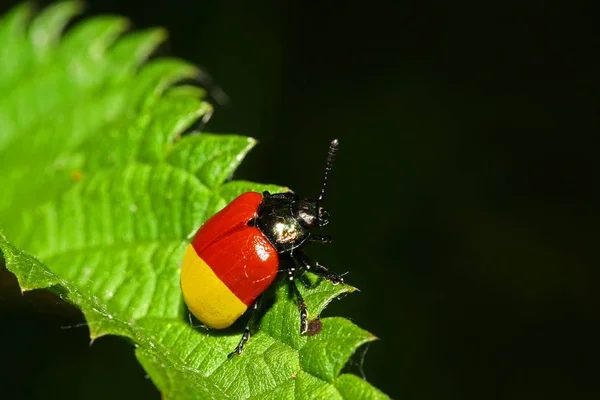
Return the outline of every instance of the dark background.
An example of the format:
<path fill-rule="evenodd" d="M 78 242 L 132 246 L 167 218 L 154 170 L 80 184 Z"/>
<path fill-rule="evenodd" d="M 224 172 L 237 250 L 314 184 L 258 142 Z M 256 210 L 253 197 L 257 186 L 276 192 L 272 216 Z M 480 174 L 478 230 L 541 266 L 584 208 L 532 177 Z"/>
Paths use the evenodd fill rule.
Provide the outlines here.
<path fill-rule="evenodd" d="M 170 41 L 161 51 L 200 64 L 213 77 L 212 92 L 219 86 L 231 100 L 217 110 L 206 130 L 252 136 L 261 142 L 239 169 L 236 178 L 286 185 L 302 195 L 317 196 L 328 142 L 337 136 L 342 144 L 327 195 L 332 223 L 326 228 L 336 239 L 330 248 L 314 248 L 311 254 L 336 272 L 350 271 L 346 279 L 362 291 L 334 303 L 323 315 L 343 315 L 382 339 L 369 347 L 362 368 L 368 380 L 395 399 L 599 399 L 598 259 L 597 130 L 598 101 L 597 20 L 593 12 L 576 6 L 543 1 L 453 2 L 398 1 L 385 4 L 377 2 L 181 1 L 136 2 L 88 0 L 88 15 L 111 12 L 129 17 L 137 28 L 161 25 L 170 30 Z M 44 292 L 20 296 L 16 285 L 5 272 L 0 273 L 0 393 L 19 389 L 19 398 L 160 398 L 135 361 L 131 345 L 118 338 L 102 338 L 88 348 L 87 328 L 60 329 L 83 321 L 79 313 Z M 15 2 L 2 0 L 2 12 Z M 360 374 L 358 359 L 351 370 Z"/>

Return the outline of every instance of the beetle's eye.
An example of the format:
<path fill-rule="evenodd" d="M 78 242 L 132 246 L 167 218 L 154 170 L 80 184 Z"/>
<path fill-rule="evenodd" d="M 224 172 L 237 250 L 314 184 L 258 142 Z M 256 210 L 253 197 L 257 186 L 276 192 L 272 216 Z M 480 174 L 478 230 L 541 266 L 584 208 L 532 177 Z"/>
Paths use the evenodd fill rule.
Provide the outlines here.
<path fill-rule="evenodd" d="M 317 211 L 314 203 L 307 201 L 299 201 L 294 204 L 294 210 L 295 216 L 299 223 L 306 228 L 315 228 L 318 224 L 317 215 Z"/>
<path fill-rule="evenodd" d="M 317 223 L 315 215 L 312 214 L 303 209 L 299 213 L 298 217 L 300 218 L 300 221 L 305 227 L 310 228 L 314 227 L 318 224 Z"/>
<path fill-rule="evenodd" d="M 328 224 L 329 222 L 329 213 L 323 207 L 319 207 L 318 212 L 319 217 L 318 220 L 319 226 L 324 226 Z"/>

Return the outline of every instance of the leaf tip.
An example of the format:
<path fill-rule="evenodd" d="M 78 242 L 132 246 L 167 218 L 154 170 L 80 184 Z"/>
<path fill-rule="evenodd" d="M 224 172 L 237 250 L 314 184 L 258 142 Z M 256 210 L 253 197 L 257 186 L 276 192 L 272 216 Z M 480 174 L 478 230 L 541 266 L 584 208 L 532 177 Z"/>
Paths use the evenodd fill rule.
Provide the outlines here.
<path fill-rule="evenodd" d="M 24 22 L 33 15 L 35 8 L 34 1 L 26 1 L 16 5 L 8 11 L 7 16 L 17 16 L 20 20 L 20 22 Z"/>
<path fill-rule="evenodd" d="M 85 2 L 81 0 L 72 0 L 68 1 L 65 1 L 51 5 L 50 7 L 62 7 L 65 12 L 71 15 L 76 15 L 84 12 L 86 8 Z"/>
<path fill-rule="evenodd" d="M 168 30 L 165 28 L 161 27 L 157 27 L 152 29 L 152 35 L 154 40 L 158 42 L 162 42 L 167 40 L 169 36 Z"/>
<path fill-rule="evenodd" d="M 163 27 L 153 27 L 148 29 L 137 32 L 133 32 L 132 34 L 144 35 L 147 36 L 147 40 L 148 48 L 154 50 L 155 47 L 164 42 L 169 38 L 169 33 L 167 29 Z"/>
<path fill-rule="evenodd" d="M 106 335 L 106 332 L 103 332 L 103 331 L 96 328 L 91 324 L 89 324 L 89 328 L 90 344 L 89 342 L 90 348 L 96 340 Z"/>
<path fill-rule="evenodd" d="M 360 292 L 360 289 L 349 284 L 345 283 L 344 285 L 343 283 L 344 293 L 346 293 Z"/>
<path fill-rule="evenodd" d="M 19 290 L 20 288 L 21 295 L 25 295 L 25 293 L 31 291 L 35 289 L 35 288 L 32 287 L 28 287 L 24 285 L 19 282 Z"/>

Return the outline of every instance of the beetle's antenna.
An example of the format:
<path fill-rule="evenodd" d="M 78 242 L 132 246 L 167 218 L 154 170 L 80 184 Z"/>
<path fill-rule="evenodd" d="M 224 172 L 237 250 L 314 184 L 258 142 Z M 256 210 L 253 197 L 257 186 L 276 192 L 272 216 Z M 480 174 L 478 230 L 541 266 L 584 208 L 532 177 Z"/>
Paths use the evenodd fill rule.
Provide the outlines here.
<path fill-rule="evenodd" d="M 323 200 L 327 184 L 329 171 L 331 170 L 335 156 L 338 150 L 339 143 L 338 139 L 333 139 L 330 145 L 328 154 L 326 162 L 325 174 L 322 188 L 319 197 L 317 201 L 317 206 L 320 201 Z"/>

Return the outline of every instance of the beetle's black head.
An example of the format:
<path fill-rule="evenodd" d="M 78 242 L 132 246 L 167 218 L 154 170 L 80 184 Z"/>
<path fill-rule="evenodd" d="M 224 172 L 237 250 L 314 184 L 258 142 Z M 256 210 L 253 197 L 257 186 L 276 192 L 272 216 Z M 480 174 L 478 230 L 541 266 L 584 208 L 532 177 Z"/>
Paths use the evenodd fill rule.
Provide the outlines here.
<path fill-rule="evenodd" d="M 324 208 L 320 206 L 320 202 L 323 200 L 327 184 L 328 175 L 333 163 L 339 144 L 338 140 L 334 139 L 330 145 L 326 163 L 325 174 L 323 184 L 320 195 L 316 201 L 306 199 L 295 202 L 292 207 L 292 211 L 295 218 L 303 227 L 308 228 L 321 227 L 327 225 L 329 222 L 329 213 Z"/>
<path fill-rule="evenodd" d="M 329 213 L 322 207 L 318 206 L 318 202 L 307 199 L 296 201 L 292 206 L 292 212 L 295 218 L 303 227 L 308 229 L 327 225 L 329 221 Z"/>
<path fill-rule="evenodd" d="M 288 253 L 304 244 L 311 235 L 307 230 L 327 225 L 329 221 L 329 213 L 321 206 L 324 196 L 329 171 L 339 144 L 337 140 L 333 140 L 330 145 L 325 172 L 324 182 L 318 200 L 302 199 L 292 192 L 288 192 L 271 194 L 267 191 L 263 192 L 263 198 L 258 208 L 256 217 L 248 223 L 256 227 L 261 231 L 280 254 Z"/>

